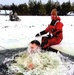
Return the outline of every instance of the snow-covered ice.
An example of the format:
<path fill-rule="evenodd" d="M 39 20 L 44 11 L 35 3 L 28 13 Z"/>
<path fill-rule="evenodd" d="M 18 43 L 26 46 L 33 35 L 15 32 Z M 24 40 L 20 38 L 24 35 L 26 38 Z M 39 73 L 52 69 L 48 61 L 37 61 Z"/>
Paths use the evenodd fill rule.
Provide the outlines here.
<path fill-rule="evenodd" d="M 29 42 L 32 40 L 36 39 L 40 41 L 41 39 L 41 37 L 36 38 L 35 36 L 36 34 L 37 33 L 45 29 L 51 21 L 51 17 L 49 16 L 20 16 L 18 17 L 22 20 L 20 21 L 9 21 L 9 16 L 0 16 L 0 50 L 2 50 L 14 48 L 20 48 L 28 46 Z M 74 16 L 60 16 L 61 18 L 62 23 L 64 24 L 63 29 L 63 37 L 64 35 L 63 40 L 61 43 L 61 44 L 53 46 L 52 47 L 56 49 L 57 48 L 59 50 L 63 50 L 63 52 L 68 53 L 72 55 L 74 55 L 74 50 L 73 52 L 74 48 L 74 34 L 73 36 L 74 28 L 74 23 L 73 19 L 74 21 Z"/>

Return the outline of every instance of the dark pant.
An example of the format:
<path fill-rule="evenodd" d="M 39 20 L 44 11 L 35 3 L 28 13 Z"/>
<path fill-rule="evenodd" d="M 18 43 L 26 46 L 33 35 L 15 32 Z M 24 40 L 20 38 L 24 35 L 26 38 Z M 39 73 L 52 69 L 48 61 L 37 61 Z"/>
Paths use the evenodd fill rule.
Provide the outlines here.
<path fill-rule="evenodd" d="M 41 44 L 41 49 L 47 51 L 52 51 L 57 53 L 57 50 L 50 47 L 49 47 L 45 49 L 43 48 L 47 43 L 48 45 L 48 40 L 51 40 L 51 36 L 49 35 L 47 36 L 42 37 Z"/>
<path fill-rule="evenodd" d="M 51 36 L 49 35 L 42 37 L 41 43 L 41 47 L 43 50 L 44 45 L 46 45 L 47 44 L 49 39 L 51 39 Z"/>

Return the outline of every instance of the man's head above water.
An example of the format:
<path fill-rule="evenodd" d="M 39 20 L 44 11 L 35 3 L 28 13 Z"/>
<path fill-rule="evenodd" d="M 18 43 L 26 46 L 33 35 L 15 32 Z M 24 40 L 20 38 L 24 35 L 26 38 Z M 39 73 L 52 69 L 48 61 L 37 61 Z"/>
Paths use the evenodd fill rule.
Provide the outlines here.
<path fill-rule="evenodd" d="M 31 41 L 29 45 L 28 50 L 29 53 L 33 53 L 40 52 L 40 42 L 38 40 L 34 40 L 32 41 Z"/>
<path fill-rule="evenodd" d="M 36 46 L 40 46 L 40 42 L 38 40 L 34 40 L 29 43 L 31 44 L 33 45 L 34 43 Z"/>

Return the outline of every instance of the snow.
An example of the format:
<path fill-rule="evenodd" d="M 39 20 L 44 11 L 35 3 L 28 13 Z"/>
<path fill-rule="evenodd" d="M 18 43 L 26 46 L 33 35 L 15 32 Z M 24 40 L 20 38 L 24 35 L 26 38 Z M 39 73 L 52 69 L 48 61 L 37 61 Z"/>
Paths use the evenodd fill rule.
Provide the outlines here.
<path fill-rule="evenodd" d="M 1 16 L 0 14 L 0 50 L 2 50 L 14 48 L 18 48 L 27 47 L 30 41 L 34 40 L 35 39 L 39 40 L 40 42 L 41 38 L 42 37 L 35 37 L 36 33 L 37 33 L 45 29 L 51 21 L 51 17 L 49 16 L 20 16 L 18 17 L 22 20 L 20 21 L 9 21 L 9 16 Z M 52 47 L 59 50 L 62 50 L 66 53 L 71 53 L 69 54 L 74 55 L 74 50 L 73 52 L 74 48 L 74 34 L 73 36 L 74 28 L 74 24 L 73 19 L 74 21 L 74 16 L 60 16 L 61 18 L 62 23 L 64 24 L 63 29 L 63 42 L 62 40 L 61 44 L 53 46 Z"/>

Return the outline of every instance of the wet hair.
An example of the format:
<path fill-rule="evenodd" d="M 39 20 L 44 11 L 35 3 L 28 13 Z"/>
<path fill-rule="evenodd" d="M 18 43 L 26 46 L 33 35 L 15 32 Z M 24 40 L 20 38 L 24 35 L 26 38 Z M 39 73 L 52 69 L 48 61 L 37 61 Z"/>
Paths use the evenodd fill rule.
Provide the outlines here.
<path fill-rule="evenodd" d="M 29 43 L 33 44 L 37 44 L 35 45 L 40 46 L 40 42 L 38 40 L 34 40 Z"/>

